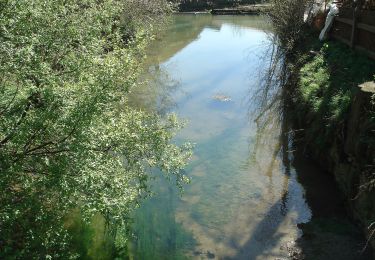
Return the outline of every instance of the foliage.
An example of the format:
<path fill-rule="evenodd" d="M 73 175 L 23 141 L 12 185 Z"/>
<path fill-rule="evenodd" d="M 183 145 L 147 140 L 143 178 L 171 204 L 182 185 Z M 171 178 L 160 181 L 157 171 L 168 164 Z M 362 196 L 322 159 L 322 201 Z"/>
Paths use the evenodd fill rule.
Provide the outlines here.
<path fill-rule="evenodd" d="M 305 24 L 304 19 L 304 14 L 307 6 L 310 4 L 311 0 L 271 0 L 270 2 L 271 6 L 269 16 L 272 25 L 275 38 L 275 43 L 287 53 L 294 51 L 296 46 L 300 42 L 302 35 L 302 31 Z"/>
<path fill-rule="evenodd" d="M 305 31 L 304 12 L 310 0 L 269 0 L 270 7 L 269 11 L 266 15 L 270 23 L 271 29 L 269 36 L 271 44 L 270 49 L 265 58 L 269 61 L 269 65 L 265 71 L 257 94 L 260 110 L 256 119 L 258 127 L 264 129 L 269 122 L 267 118 L 270 111 L 274 114 L 278 114 L 280 120 L 283 115 L 283 110 L 285 109 L 286 99 L 291 95 L 289 93 L 294 86 L 294 75 L 296 71 L 295 60 L 297 47 L 301 41 L 303 34 Z"/>
<path fill-rule="evenodd" d="M 128 223 L 128 215 L 147 191 L 147 183 L 152 167 L 161 168 L 167 176 L 175 176 L 179 185 L 187 181 L 181 170 L 192 153 L 189 145 L 178 146 L 170 144 L 175 132 L 181 125 L 173 114 L 165 120 L 155 114 L 142 112 L 128 106 L 127 93 L 135 84 L 140 68 L 140 62 L 144 56 L 143 51 L 154 30 L 154 26 L 171 8 L 165 0 L 152 1 L 116 0 L 90 1 L 66 0 L 49 1 L 1 0 L 0 5 L 0 97 L 0 190 L 0 258 L 58 258 L 79 257 L 71 251 L 70 236 L 64 225 L 65 218 L 70 210 L 79 208 L 86 222 L 94 215 L 99 213 L 110 223 L 118 227 L 125 227 Z"/>

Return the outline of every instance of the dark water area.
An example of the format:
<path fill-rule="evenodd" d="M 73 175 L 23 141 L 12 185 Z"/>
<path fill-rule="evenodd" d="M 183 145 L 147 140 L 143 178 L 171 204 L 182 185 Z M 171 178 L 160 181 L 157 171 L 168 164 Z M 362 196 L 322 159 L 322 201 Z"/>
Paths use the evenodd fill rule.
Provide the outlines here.
<path fill-rule="evenodd" d="M 303 223 L 297 226 L 302 230 L 303 235 L 297 240 L 296 245 L 303 254 L 305 259 L 344 259 L 348 260 L 353 259 L 374 259 L 373 253 L 370 247 L 365 248 L 366 240 L 358 225 L 349 218 L 344 199 L 338 188 L 333 175 L 324 170 L 315 162 L 308 158 L 302 146 L 296 145 L 296 150 L 292 165 L 299 173 L 298 180 L 305 189 L 305 198 L 313 214 L 311 220 L 307 223 Z"/>
<path fill-rule="evenodd" d="M 129 243 L 130 259 L 297 259 L 305 255 L 305 259 L 372 259 L 370 255 L 359 253 L 366 242 L 359 231 L 348 219 L 343 202 L 332 178 L 306 157 L 303 150 L 294 145 L 294 129 L 283 121 L 282 111 L 275 110 L 267 114 L 266 124 L 261 128 L 254 121 L 260 108 L 256 98 L 264 72 L 270 63 L 269 52 L 272 46 L 269 36 L 271 32 L 265 18 L 258 16 L 175 15 L 165 34 L 155 41 L 148 52 L 147 71 L 142 79 L 148 83 L 133 92 L 130 98 L 134 106 L 164 114 L 172 112 L 187 121 L 187 126 L 176 136 L 175 142 L 180 143 L 188 141 L 195 143 L 194 156 L 185 173 L 191 180 L 181 193 L 172 180 L 168 181 L 162 177 L 162 173 L 154 173 L 161 176 L 151 182 L 153 196 L 147 199 L 135 213 L 132 231 L 134 239 Z M 93 259 L 100 249 L 90 249 Z M 102 254 L 101 260 L 107 258 Z"/>

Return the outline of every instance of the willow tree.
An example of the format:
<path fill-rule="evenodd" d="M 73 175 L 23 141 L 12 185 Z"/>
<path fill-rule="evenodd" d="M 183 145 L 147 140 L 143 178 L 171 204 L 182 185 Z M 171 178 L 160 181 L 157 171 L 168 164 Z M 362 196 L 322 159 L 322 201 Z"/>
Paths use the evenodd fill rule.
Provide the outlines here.
<path fill-rule="evenodd" d="M 144 49 L 152 35 L 156 21 L 161 21 L 170 6 L 163 0 L 154 1 L 106 0 L 60 0 L 52 1 L 0 0 L 0 230 L 0 258 L 34 258 L 75 256 L 69 250 L 70 237 L 64 225 L 64 219 L 69 211 L 78 208 L 87 222 L 95 214 L 102 214 L 107 221 L 121 227 L 127 225 L 128 214 L 147 190 L 147 181 L 153 168 L 160 168 L 168 176 L 175 176 L 178 185 L 186 180 L 181 171 L 192 152 L 188 145 L 176 146 L 170 142 L 180 125 L 175 117 L 161 118 L 157 115 L 134 109 L 128 105 L 127 94 L 136 84 Z"/>

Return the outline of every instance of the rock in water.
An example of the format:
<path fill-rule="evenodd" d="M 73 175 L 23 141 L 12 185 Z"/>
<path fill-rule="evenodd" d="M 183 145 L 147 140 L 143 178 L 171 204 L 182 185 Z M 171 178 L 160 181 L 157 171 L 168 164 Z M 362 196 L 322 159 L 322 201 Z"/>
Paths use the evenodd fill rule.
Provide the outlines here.
<path fill-rule="evenodd" d="M 229 96 L 221 94 L 214 94 L 216 95 L 212 96 L 212 99 L 217 100 L 223 102 L 228 102 L 232 100 Z"/>

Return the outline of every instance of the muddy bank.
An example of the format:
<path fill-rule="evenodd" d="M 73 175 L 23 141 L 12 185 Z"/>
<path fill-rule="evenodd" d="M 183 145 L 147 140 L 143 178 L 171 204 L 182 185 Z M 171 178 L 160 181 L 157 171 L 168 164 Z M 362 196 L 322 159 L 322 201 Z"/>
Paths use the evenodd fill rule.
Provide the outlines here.
<path fill-rule="evenodd" d="M 211 10 L 211 14 L 216 15 L 257 15 L 263 13 L 265 13 L 269 11 L 269 5 L 251 5 L 247 6 L 242 6 L 231 8 L 215 8 Z"/>

